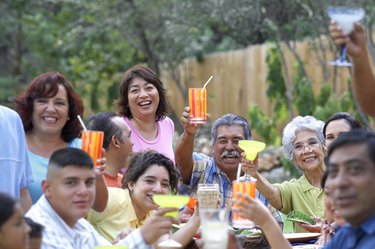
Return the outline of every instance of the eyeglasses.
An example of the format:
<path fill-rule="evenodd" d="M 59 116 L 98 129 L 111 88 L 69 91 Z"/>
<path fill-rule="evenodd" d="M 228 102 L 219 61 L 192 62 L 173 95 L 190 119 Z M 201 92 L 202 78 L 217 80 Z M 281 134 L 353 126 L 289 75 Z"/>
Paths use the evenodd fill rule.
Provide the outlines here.
<path fill-rule="evenodd" d="M 293 145 L 293 149 L 295 153 L 299 154 L 303 152 L 305 148 L 306 147 L 307 147 L 311 150 L 320 148 L 321 144 L 318 139 L 312 138 L 305 143 L 300 142 Z"/>

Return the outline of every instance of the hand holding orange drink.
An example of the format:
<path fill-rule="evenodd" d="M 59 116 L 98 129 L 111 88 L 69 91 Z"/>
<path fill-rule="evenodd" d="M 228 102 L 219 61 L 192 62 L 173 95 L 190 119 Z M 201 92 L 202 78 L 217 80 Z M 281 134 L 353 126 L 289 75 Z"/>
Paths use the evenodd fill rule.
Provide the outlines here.
<path fill-rule="evenodd" d="M 192 123 L 201 124 L 205 123 L 207 120 L 207 94 L 206 87 L 213 77 L 214 76 L 211 76 L 204 85 L 203 88 L 189 88 L 189 101 L 190 113 L 193 117 L 191 120 Z"/>
<path fill-rule="evenodd" d="M 102 158 L 102 152 L 103 142 L 104 132 L 100 131 L 98 131 L 86 130 L 82 132 L 82 150 L 83 150 L 88 153 L 93 160 L 94 166 L 98 166 L 100 164 L 96 161 L 100 158 Z"/>
<path fill-rule="evenodd" d="M 241 201 L 243 199 L 238 196 L 238 193 L 246 194 L 252 198 L 256 198 L 256 181 L 233 181 L 232 186 L 232 192 L 233 199 Z M 254 227 L 254 222 L 250 221 L 250 220 L 239 217 L 238 214 L 234 213 L 232 215 L 232 223 L 233 227 L 238 228 L 250 228 Z M 233 203 L 233 208 L 237 208 L 238 206 L 239 205 L 234 202 Z"/>

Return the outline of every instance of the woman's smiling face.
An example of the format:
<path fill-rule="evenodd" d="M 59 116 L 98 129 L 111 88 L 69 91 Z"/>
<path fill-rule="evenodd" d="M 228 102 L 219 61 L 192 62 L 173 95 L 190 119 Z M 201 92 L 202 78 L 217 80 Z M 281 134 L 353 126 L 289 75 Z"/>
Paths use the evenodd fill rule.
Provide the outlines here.
<path fill-rule="evenodd" d="M 317 135 L 314 131 L 304 130 L 297 133 L 296 138 L 293 143 L 293 155 L 295 164 L 303 171 L 312 171 L 316 170 L 320 167 L 324 168 L 324 159 L 325 155 L 322 143 L 321 144 Z"/>
<path fill-rule="evenodd" d="M 59 85 L 57 94 L 52 97 L 42 97 L 34 99 L 33 108 L 32 119 L 33 127 L 33 131 L 43 134 L 60 134 L 68 119 L 69 111 L 69 104 L 68 99 L 67 92 L 63 85 Z"/>
<path fill-rule="evenodd" d="M 333 141 L 341 134 L 349 131 L 352 129 L 351 127 L 345 119 L 339 119 L 337 120 L 331 121 L 327 126 L 326 128 L 325 141 L 327 149 L 328 149 Z"/>
<path fill-rule="evenodd" d="M 156 87 L 152 84 L 147 82 L 141 78 L 136 78 L 129 84 L 128 99 L 128 104 L 132 114 L 132 116 L 137 117 L 146 116 L 150 116 L 154 117 L 158 108 L 160 99 L 159 97 L 159 93 Z"/>
<path fill-rule="evenodd" d="M 168 194 L 170 191 L 170 180 L 168 171 L 165 167 L 154 164 L 147 169 L 144 174 L 140 176 L 136 182 L 130 182 L 128 185 L 131 195 L 132 201 L 134 206 L 139 209 L 146 213 L 159 207 L 155 204 L 153 200 L 153 194 Z"/>

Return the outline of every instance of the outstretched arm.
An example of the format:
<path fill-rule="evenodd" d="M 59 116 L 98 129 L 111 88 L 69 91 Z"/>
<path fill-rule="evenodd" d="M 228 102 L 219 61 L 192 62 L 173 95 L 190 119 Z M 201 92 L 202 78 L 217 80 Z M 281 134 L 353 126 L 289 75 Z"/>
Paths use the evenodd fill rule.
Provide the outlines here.
<path fill-rule="evenodd" d="M 357 100 L 360 105 L 362 110 L 367 114 L 375 116 L 375 108 L 373 104 L 373 100 L 375 99 L 375 77 L 372 70 L 369 55 L 366 44 L 366 38 L 364 29 L 359 23 L 355 23 L 353 31 L 349 34 L 344 34 L 341 28 L 333 21 L 332 21 L 329 28 L 330 29 L 330 33 L 336 45 L 346 45 L 347 51 L 352 60 L 353 66 L 352 68 L 353 72 L 353 92 Z"/>
<path fill-rule="evenodd" d="M 107 160 L 103 157 L 104 158 L 99 159 L 101 163 L 101 166 L 96 166 L 97 168 L 95 169 L 96 173 L 96 194 L 94 203 L 92 208 L 96 211 L 99 212 L 103 212 L 107 205 L 108 199 L 108 190 L 106 184 L 104 180 L 103 173 L 106 166 L 105 164 Z"/>
<path fill-rule="evenodd" d="M 199 126 L 196 124 L 191 123 L 190 118 L 191 120 L 191 116 L 189 113 L 189 107 L 185 107 L 185 110 L 182 115 L 181 120 L 184 126 L 184 132 L 180 137 L 177 143 L 175 151 L 175 156 L 176 164 L 179 169 L 184 183 L 187 184 L 191 181 L 190 180 L 194 164 L 192 156 L 194 147 L 194 143 L 195 135 Z"/>
<path fill-rule="evenodd" d="M 199 209 L 197 205 L 194 210 L 194 213 L 185 225 L 175 233 L 172 236 L 173 239 L 183 245 L 183 247 L 186 247 L 193 238 L 197 231 L 200 225 Z"/>
<path fill-rule="evenodd" d="M 280 228 L 280 227 L 272 216 L 267 207 L 261 203 L 258 199 L 253 199 L 246 195 L 238 193 L 238 194 L 242 201 L 234 200 L 233 201 L 240 205 L 238 208 L 234 208 L 233 211 L 237 213 L 241 217 L 249 219 L 253 221 L 260 226 L 264 233 L 271 247 L 277 249 L 291 249 L 292 247 L 288 241 L 284 237 Z"/>
<path fill-rule="evenodd" d="M 20 200 L 21 206 L 22 206 L 25 213 L 29 210 L 32 205 L 32 202 L 31 197 L 29 191 L 27 187 L 25 187 L 20 190 Z"/>
<path fill-rule="evenodd" d="M 256 187 L 260 193 L 268 199 L 271 205 L 275 208 L 280 210 L 283 207 L 282 202 L 280 190 L 276 187 L 274 186 L 258 172 L 257 167 L 258 169 L 258 155 L 255 160 L 252 162 L 248 160 L 244 159 L 242 159 L 242 168 L 245 173 L 248 174 L 257 179 Z"/>

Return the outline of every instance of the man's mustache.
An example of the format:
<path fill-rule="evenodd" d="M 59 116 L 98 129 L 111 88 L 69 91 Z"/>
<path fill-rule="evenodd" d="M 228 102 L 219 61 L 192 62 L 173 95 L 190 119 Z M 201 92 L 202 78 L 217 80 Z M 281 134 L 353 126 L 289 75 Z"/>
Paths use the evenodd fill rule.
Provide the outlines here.
<path fill-rule="evenodd" d="M 225 150 L 221 155 L 221 157 L 227 156 L 231 156 L 238 157 L 240 156 L 240 153 L 238 151 L 234 150 Z"/>

